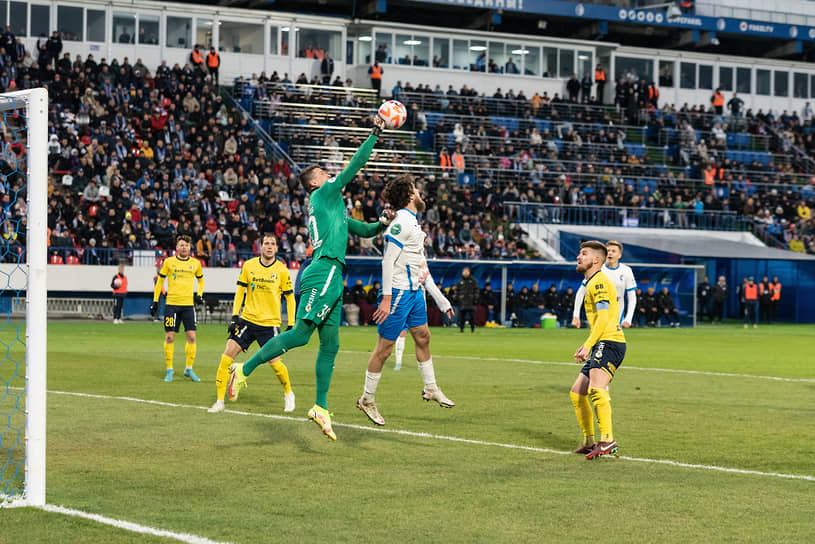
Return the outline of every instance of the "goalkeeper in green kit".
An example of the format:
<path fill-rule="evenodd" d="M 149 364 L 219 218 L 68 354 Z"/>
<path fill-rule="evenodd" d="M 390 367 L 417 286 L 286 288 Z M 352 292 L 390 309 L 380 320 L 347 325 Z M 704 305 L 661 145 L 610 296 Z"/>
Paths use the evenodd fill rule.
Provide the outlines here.
<path fill-rule="evenodd" d="M 333 440 L 337 440 L 331 425 L 331 417 L 327 409 L 327 396 L 339 347 L 340 309 L 343 291 L 343 274 L 349 232 L 365 238 L 373 237 L 385 230 L 393 216 L 388 209 L 376 223 L 364 223 L 349 218 L 341 192 L 368 160 L 385 122 L 376 114 L 372 133 L 360 147 L 342 172 L 333 179 L 325 170 L 315 165 L 307 168 L 298 176 L 303 188 L 309 195 L 308 224 L 313 253 L 311 264 L 303 271 L 300 281 L 300 299 L 293 328 L 271 339 L 242 365 L 236 364 L 231 365 L 227 393 L 230 400 L 236 400 L 240 391 L 246 384 L 246 377 L 257 367 L 284 354 L 291 349 L 307 344 L 316 329 L 319 335 L 320 345 L 315 367 L 316 379 L 316 404 L 308 411 L 308 417 L 320 426 L 323 433 Z"/>

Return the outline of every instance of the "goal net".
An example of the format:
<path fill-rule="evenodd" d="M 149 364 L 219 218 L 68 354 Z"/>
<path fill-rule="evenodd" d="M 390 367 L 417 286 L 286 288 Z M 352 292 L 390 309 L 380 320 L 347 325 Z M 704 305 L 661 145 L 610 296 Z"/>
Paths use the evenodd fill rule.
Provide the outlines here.
<path fill-rule="evenodd" d="M 45 504 L 46 307 L 47 213 L 47 144 L 48 95 L 44 88 L 0 94 L 0 506 L 19 505 L 41 506 Z"/>

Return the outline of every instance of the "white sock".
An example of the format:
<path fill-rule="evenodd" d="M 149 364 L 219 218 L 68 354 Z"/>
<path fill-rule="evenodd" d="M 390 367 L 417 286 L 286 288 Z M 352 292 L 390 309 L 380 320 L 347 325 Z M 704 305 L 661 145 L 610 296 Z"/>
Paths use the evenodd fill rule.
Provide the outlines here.
<path fill-rule="evenodd" d="M 420 371 L 426 388 L 437 388 L 436 383 L 434 370 L 432 358 L 425 362 L 419 362 L 418 367 Z"/>
<path fill-rule="evenodd" d="M 373 399 L 380 379 L 381 377 L 381 373 L 373 373 L 366 370 L 366 376 L 364 390 L 364 395 L 366 398 Z"/>
<path fill-rule="evenodd" d="M 397 365 L 401 365 L 404 351 L 405 347 L 405 337 L 397 337 L 395 344 L 395 359 Z"/>

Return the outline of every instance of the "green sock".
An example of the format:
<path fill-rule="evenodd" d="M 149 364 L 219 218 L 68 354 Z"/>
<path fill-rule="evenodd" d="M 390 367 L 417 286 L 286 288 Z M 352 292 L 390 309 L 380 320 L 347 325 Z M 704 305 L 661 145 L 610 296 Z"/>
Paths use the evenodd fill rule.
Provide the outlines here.
<path fill-rule="evenodd" d="M 335 324 L 331 325 L 323 325 L 319 330 L 320 346 L 315 366 L 316 382 L 316 404 L 327 410 L 327 395 L 333 374 L 335 358 L 339 350 L 339 326 Z"/>
<path fill-rule="evenodd" d="M 315 328 L 312 323 L 298 320 L 295 324 L 294 328 L 271 339 L 255 353 L 252 357 L 247 360 L 243 366 L 243 372 L 245 376 L 249 376 L 257 367 L 280 356 L 289 350 L 307 344 Z"/>

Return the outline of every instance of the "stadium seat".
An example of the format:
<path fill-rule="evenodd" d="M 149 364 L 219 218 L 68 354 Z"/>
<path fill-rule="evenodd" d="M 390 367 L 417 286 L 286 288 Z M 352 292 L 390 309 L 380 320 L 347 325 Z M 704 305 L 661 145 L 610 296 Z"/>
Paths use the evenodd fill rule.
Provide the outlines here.
<path fill-rule="evenodd" d="M 69 255 L 67 258 L 67 264 L 72 265 L 76 265 L 80 264 L 80 262 L 77 256 L 73 255 Z"/>
<path fill-rule="evenodd" d="M 53 254 L 50 258 L 50 264 L 55 265 L 60 265 L 64 264 L 63 258 L 59 255 L 57 254 Z"/>

